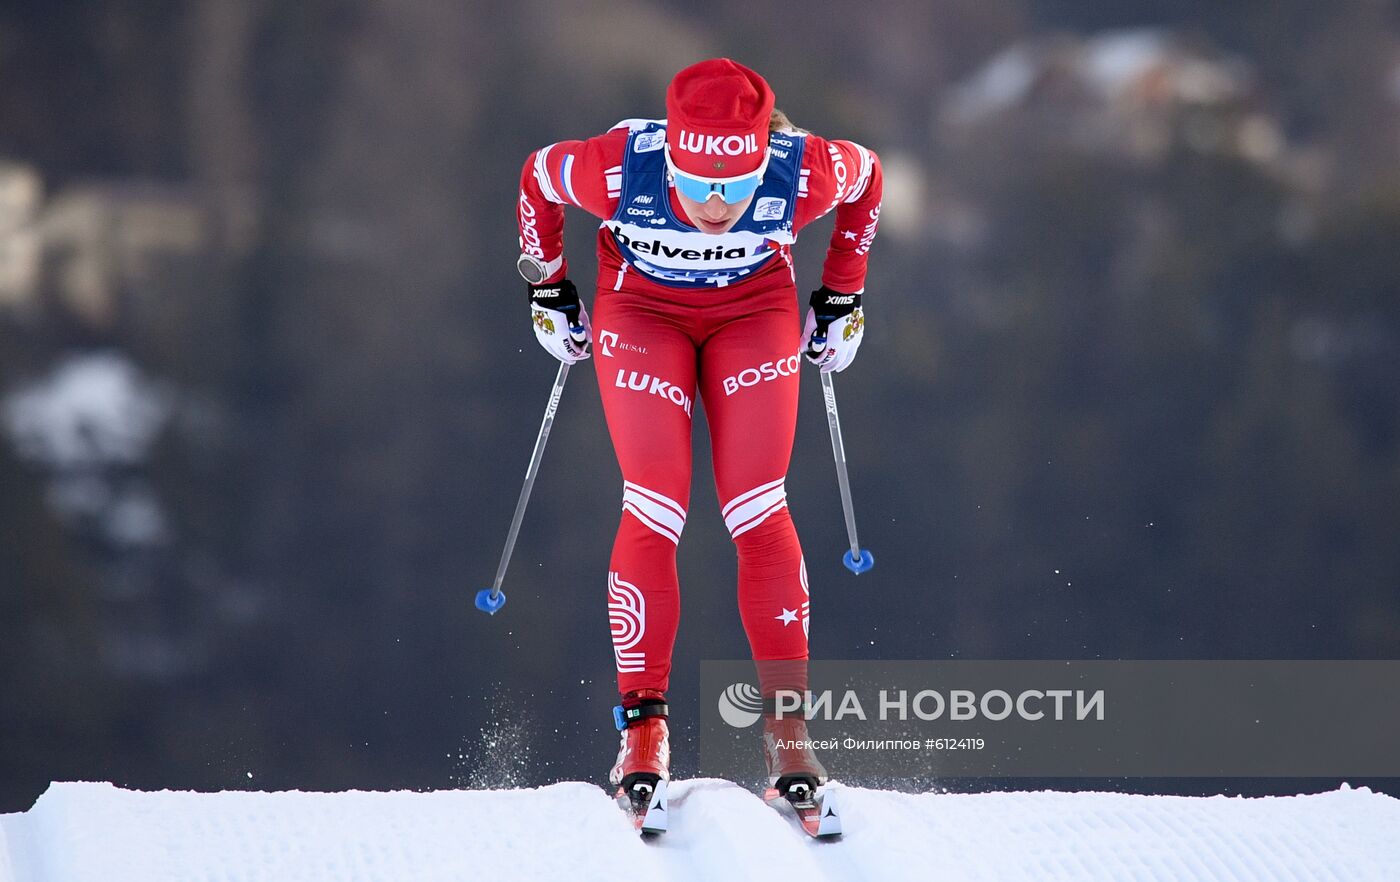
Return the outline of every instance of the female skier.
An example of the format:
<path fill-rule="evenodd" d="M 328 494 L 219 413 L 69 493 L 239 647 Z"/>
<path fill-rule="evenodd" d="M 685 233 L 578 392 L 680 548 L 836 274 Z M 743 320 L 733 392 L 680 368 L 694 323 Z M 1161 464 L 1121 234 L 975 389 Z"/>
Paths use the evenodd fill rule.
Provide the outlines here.
<path fill-rule="evenodd" d="M 810 749 L 790 746 L 807 735 L 802 718 L 773 719 L 771 699 L 776 689 L 805 689 L 809 606 L 805 564 L 785 499 L 784 482 L 794 440 L 801 352 L 824 372 L 844 370 L 855 356 L 863 334 L 861 295 L 881 204 L 882 172 L 875 153 L 848 140 L 826 140 L 791 126 L 761 75 L 729 59 L 711 59 L 681 70 L 668 86 L 665 120 L 628 119 L 596 138 L 557 142 L 532 153 L 524 164 L 518 207 L 522 275 L 527 279 L 535 335 L 546 350 L 566 364 L 598 355 L 597 374 L 605 416 L 624 479 L 621 516 L 607 576 L 608 608 L 621 702 L 614 714 L 623 741 L 610 777 L 621 803 L 645 808 L 669 777 L 666 694 L 680 609 L 676 550 L 687 517 L 691 472 L 691 419 L 697 390 L 706 407 L 720 507 L 738 553 L 738 603 L 766 702 L 765 753 L 770 789 L 816 788 L 826 776 Z M 565 205 L 577 206 L 603 219 L 597 238 L 599 271 L 591 319 L 567 273 L 562 238 Z M 799 321 L 791 246 L 799 229 L 834 209 L 837 216 L 821 279 L 802 327 Z"/>

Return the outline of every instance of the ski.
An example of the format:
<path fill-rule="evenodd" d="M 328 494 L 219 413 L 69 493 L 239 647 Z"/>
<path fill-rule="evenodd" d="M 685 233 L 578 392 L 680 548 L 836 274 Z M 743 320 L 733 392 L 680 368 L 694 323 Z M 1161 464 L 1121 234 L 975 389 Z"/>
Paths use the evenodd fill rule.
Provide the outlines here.
<path fill-rule="evenodd" d="M 634 784 L 630 794 L 619 788 L 615 797 L 618 804 L 632 821 L 635 829 L 643 838 L 650 838 L 668 830 L 667 779 L 659 779 L 654 782 L 640 781 Z"/>
<path fill-rule="evenodd" d="M 794 816 L 805 833 L 815 839 L 826 839 L 840 836 L 842 832 L 840 819 L 834 791 L 821 789 L 813 790 L 803 781 L 793 782 L 785 794 L 774 787 L 767 788 L 763 798 L 768 804 L 781 812 Z"/>

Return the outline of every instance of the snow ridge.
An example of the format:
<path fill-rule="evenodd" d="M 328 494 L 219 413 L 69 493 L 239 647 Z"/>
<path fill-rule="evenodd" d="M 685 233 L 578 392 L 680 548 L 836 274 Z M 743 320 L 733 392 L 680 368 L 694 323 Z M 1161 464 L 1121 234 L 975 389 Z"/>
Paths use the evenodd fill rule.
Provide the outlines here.
<path fill-rule="evenodd" d="M 751 793 L 724 779 L 691 779 L 673 782 L 671 831 L 654 842 L 641 842 L 605 792 L 589 783 L 567 782 L 534 789 L 375 793 L 134 792 L 96 783 L 54 783 L 26 814 L 0 815 L 0 882 L 154 882 L 159 879 L 198 882 L 513 879 L 615 880 L 623 875 L 651 880 L 913 880 L 1180 880 L 1390 882 L 1400 877 L 1400 800 L 1360 788 L 1303 796 L 1254 799 L 1165 797 L 1099 793 L 912 794 L 839 786 L 845 836 L 836 842 L 813 842 Z"/>

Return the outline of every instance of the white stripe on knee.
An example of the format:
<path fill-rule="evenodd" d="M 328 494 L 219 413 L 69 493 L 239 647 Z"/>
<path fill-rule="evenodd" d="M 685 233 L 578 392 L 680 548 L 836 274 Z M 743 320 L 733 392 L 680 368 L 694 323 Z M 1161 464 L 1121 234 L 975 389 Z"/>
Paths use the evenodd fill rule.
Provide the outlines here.
<path fill-rule="evenodd" d="M 744 492 L 727 503 L 721 508 L 725 523 L 732 537 L 736 539 L 745 532 L 759 525 L 775 512 L 786 506 L 785 479 L 780 478 Z"/>
<path fill-rule="evenodd" d="M 631 482 L 624 481 L 623 510 L 629 512 L 643 524 L 652 530 L 678 544 L 686 519 L 686 511 L 679 503 L 663 495 Z"/>

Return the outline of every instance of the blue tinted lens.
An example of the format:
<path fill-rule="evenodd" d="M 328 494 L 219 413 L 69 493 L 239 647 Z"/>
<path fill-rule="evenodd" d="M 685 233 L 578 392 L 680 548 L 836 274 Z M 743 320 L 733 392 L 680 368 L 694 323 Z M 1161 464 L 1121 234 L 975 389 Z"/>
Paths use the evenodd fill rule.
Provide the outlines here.
<path fill-rule="evenodd" d="M 706 202 L 713 186 L 707 182 L 687 177 L 678 173 L 673 173 L 673 179 L 678 190 L 689 199 L 698 202 Z"/>
<path fill-rule="evenodd" d="M 729 204 L 737 203 L 753 194 L 761 183 L 761 178 L 756 175 L 737 181 L 724 184 L 717 184 L 687 176 L 673 171 L 673 178 L 677 188 L 688 198 L 697 202 L 705 202 L 712 193 L 718 193 L 723 201 Z"/>
<path fill-rule="evenodd" d="M 739 202 L 753 194 L 761 184 L 761 178 L 756 175 L 745 179 L 724 185 L 724 192 L 722 197 L 726 202 L 731 204 Z"/>

